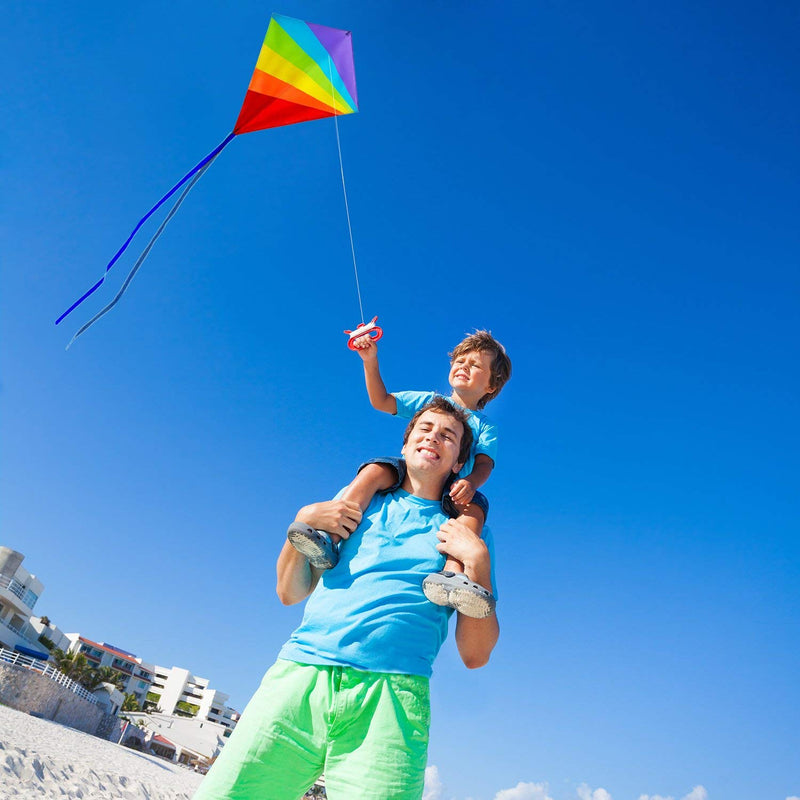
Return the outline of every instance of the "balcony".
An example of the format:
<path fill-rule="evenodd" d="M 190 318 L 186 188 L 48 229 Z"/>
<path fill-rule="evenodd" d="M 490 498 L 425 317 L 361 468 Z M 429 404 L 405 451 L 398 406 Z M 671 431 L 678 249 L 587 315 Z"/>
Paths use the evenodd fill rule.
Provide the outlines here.
<path fill-rule="evenodd" d="M 29 623 L 25 622 L 20 623 L 16 623 L 10 620 L 0 620 L 0 624 L 2 624 L 16 634 L 30 642 L 38 642 L 38 635 Z"/>
<path fill-rule="evenodd" d="M 0 576 L 0 589 L 3 589 L 14 595 L 28 608 L 32 610 L 38 600 L 38 596 L 14 578 L 6 576 Z"/>

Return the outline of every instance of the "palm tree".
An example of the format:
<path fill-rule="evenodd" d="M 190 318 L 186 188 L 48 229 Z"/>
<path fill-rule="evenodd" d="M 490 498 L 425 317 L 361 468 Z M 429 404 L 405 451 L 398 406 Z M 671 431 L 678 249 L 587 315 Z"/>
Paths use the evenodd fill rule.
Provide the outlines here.
<path fill-rule="evenodd" d="M 88 661 L 82 653 L 65 652 L 58 648 L 53 650 L 51 656 L 60 672 L 77 682 L 82 682 L 90 668 Z"/>
<path fill-rule="evenodd" d="M 95 690 L 103 683 L 112 683 L 119 691 L 124 691 L 126 684 L 125 678 L 116 670 L 108 666 L 102 666 L 94 669 L 80 681 L 84 687 L 91 691 Z"/>
<path fill-rule="evenodd" d="M 138 701 L 133 693 L 126 693 L 124 701 L 122 705 L 122 711 L 131 711 L 133 712 L 141 710 Z"/>

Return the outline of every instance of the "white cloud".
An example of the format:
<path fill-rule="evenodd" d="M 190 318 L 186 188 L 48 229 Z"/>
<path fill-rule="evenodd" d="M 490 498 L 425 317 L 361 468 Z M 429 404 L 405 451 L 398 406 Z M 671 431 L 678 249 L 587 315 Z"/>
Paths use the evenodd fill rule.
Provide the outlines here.
<path fill-rule="evenodd" d="M 800 797 L 794 796 L 789 796 L 791 797 L 787 797 L 786 800 L 800 800 Z"/>
<path fill-rule="evenodd" d="M 548 794 L 548 783 L 531 783 L 519 782 L 516 787 L 500 790 L 495 796 L 494 800 L 553 800 Z"/>
<path fill-rule="evenodd" d="M 439 776 L 438 766 L 433 765 L 426 767 L 425 771 L 423 795 L 422 800 L 441 800 L 443 793 L 443 785 Z"/>
<path fill-rule="evenodd" d="M 686 795 L 682 800 L 708 800 L 708 794 L 706 789 L 701 785 L 697 785 L 699 786 L 694 787 L 691 792 Z"/>
<path fill-rule="evenodd" d="M 701 784 L 693 788 L 689 793 L 683 796 L 682 800 L 708 800 L 708 792 Z M 641 794 L 638 800 L 675 800 L 672 796 L 651 795 Z M 792 800 L 792 798 L 787 798 L 787 800 Z M 795 800 L 800 800 L 800 798 L 796 798 Z"/>
<path fill-rule="evenodd" d="M 600 788 L 593 790 L 584 782 L 577 787 L 577 793 L 580 800 L 612 800 L 611 796 L 605 788 Z"/>

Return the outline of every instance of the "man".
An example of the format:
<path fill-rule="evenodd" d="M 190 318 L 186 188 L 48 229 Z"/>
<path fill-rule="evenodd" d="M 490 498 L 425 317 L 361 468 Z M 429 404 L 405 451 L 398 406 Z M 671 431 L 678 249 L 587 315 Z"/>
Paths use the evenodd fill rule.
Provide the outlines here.
<path fill-rule="evenodd" d="M 430 718 L 428 681 L 435 656 L 445 638 L 451 609 L 430 603 L 423 594 L 422 581 L 429 572 L 440 568 L 446 554 L 464 563 L 465 576 L 492 593 L 491 536 L 487 528 L 481 540 L 460 520 L 446 518 L 440 504 L 446 481 L 460 469 L 472 439 L 464 412 L 438 397 L 413 417 L 403 439 L 407 472 L 398 488 L 375 497 L 362 516 L 358 504 L 340 499 L 304 506 L 293 524 L 334 533 L 345 539 L 337 566 L 324 572 L 313 568 L 305 557 L 286 542 L 277 563 L 277 593 L 284 604 L 295 604 L 310 596 L 302 623 L 285 644 L 244 713 L 232 737 L 195 796 L 195 800 L 297 800 L 324 770 L 329 800 L 418 800 L 422 795 Z M 456 641 L 462 660 L 469 669 L 485 665 L 500 633 L 494 613 L 480 620 L 457 614 Z"/>

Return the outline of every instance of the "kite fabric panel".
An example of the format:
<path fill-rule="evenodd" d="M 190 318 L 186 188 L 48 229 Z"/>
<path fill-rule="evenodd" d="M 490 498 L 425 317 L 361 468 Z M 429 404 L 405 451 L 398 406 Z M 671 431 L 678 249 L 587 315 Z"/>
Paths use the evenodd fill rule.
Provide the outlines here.
<path fill-rule="evenodd" d="M 354 113 L 358 108 L 351 33 L 279 15 L 272 16 L 234 131 L 238 134 L 332 116 Z"/>
<path fill-rule="evenodd" d="M 101 278 L 56 320 L 56 325 L 102 286 L 109 271 L 124 252 L 144 223 L 173 195 L 192 179 L 137 261 L 116 297 L 75 334 L 73 341 L 117 303 L 158 238 L 191 189 L 217 157 L 236 135 L 295 123 L 358 112 L 358 106 L 351 32 L 327 27 L 280 15 L 273 14 L 246 95 L 233 131 L 162 197 L 137 224 L 128 238 L 107 265 Z"/>

